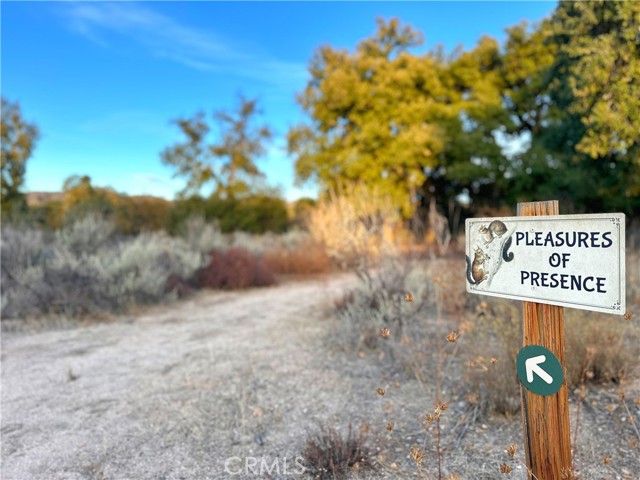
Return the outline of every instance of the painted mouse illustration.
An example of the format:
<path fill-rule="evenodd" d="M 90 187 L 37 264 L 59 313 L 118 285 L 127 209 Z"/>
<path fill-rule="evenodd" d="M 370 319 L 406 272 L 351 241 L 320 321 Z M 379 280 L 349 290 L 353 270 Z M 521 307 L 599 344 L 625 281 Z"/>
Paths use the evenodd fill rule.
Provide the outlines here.
<path fill-rule="evenodd" d="M 485 245 L 487 245 L 493 241 L 496 237 L 501 238 L 508 230 L 505 224 L 499 220 L 494 220 L 487 226 L 480 226 L 479 231 L 483 236 Z M 514 258 L 513 253 L 508 251 L 512 244 L 512 239 L 510 236 L 505 242 L 502 251 L 502 257 L 504 261 L 509 262 Z"/>
<path fill-rule="evenodd" d="M 466 264 L 467 266 L 466 271 L 467 279 L 471 285 L 479 285 L 482 281 L 486 280 L 488 276 L 484 270 L 484 262 L 487 257 L 481 248 L 477 247 L 474 251 L 474 259 L 472 264 L 468 256 L 466 256 Z"/>
<path fill-rule="evenodd" d="M 484 226 L 480 226 L 479 229 L 480 233 L 483 234 L 485 240 L 485 244 L 489 244 L 497 237 L 502 237 L 507 231 L 507 227 L 501 220 L 495 220 L 490 223 L 488 227 Z"/>

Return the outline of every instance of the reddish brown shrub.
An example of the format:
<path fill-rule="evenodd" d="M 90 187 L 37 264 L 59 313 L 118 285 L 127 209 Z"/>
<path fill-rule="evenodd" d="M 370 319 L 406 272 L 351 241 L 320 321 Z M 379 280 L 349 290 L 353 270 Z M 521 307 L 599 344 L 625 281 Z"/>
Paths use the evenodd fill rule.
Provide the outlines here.
<path fill-rule="evenodd" d="M 165 292 L 175 292 L 178 298 L 183 298 L 191 293 L 192 289 L 188 282 L 181 277 L 175 273 L 171 273 L 167 279 L 165 287 Z"/>
<path fill-rule="evenodd" d="M 266 263 L 274 273 L 279 274 L 308 275 L 328 272 L 331 268 L 331 260 L 322 246 L 314 242 L 304 242 L 294 250 L 283 248 L 271 250 L 265 253 L 264 258 Z"/>
<path fill-rule="evenodd" d="M 196 272 L 194 282 L 198 287 L 220 289 L 238 289 L 251 287 L 272 285 L 276 283 L 274 273 L 262 259 L 243 248 L 233 247 L 225 251 L 215 250 L 210 253 L 210 263 Z"/>

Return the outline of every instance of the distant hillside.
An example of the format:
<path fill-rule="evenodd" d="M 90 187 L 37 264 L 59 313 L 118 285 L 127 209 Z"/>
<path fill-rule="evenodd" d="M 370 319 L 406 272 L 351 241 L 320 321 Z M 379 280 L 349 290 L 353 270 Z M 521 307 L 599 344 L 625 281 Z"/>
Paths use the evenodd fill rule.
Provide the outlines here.
<path fill-rule="evenodd" d="M 27 206 L 32 207 L 38 207 L 54 201 L 63 201 L 65 193 L 63 192 L 28 192 L 26 195 Z M 131 195 L 133 196 L 126 196 L 131 199 L 142 200 L 160 200 L 171 204 L 172 202 L 163 198 L 150 195 Z"/>
<path fill-rule="evenodd" d="M 35 207 L 42 206 L 50 202 L 55 201 L 61 201 L 64 197 L 64 192 L 30 192 L 25 195 L 28 207 Z"/>

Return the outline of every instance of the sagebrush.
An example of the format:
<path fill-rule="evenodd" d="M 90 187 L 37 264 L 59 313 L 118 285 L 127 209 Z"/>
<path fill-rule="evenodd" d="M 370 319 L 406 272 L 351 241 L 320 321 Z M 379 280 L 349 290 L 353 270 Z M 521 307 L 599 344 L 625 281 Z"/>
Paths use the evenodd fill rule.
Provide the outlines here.
<path fill-rule="evenodd" d="M 182 237 L 171 237 L 162 232 L 144 233 L 131 237 L 115 235 L 112 223 L 97 216 L 88 216 L 52 234 L 29 228 L 3 227 L 1 252 L 2 270 L 2 318 L 12 318 L 55 313 L 71 316 L 120 311 L 134 304 L 153 303 L 171 299 L 171 292 L 167 291 L 167 281 L 171 275 L 186 279 L 206 263 L 205 252 L 199 250 Z"/>

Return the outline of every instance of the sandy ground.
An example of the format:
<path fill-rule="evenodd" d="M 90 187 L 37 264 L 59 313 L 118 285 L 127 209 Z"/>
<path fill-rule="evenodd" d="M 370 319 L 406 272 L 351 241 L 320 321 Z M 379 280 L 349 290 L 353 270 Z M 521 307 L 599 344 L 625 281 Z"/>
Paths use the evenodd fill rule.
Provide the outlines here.
<path fill-rule="evenodd" d="M 319 384 L 334 389 L 335 407 L 348 400 L 348 389 L 342 388 L 341 380 L 314 361 L 316 342 L 310 340 L 321 326 L 321 310 L 328 300 L 354 279 L 342 276 L 328 281 L 314 280 L 245 292 L 208 292 L 165 309 L 152 309 L 141 316 L 87 327 L 32 333 L 3 333 L 2 342 L 2 479 L 82 479 L 91 478 L 136 479 L 225 478 L 224 463 L 229 457 L 292 455 L 303 440 L 314 396 L 309 394 Z M 228 468 L 234 473 L 239 469 L 235 459 Z"/>
<path fill-rule="evenodd" d="M 42 479 L 209 479 L 303 478 L 296 460 L 308 435 L 321 423 L 343 427 L 367 422 L 373 425 L 372 449 L 380 448 L 380 459 L 386 459 L 375 473 L 357 473 L 354 478 L 418 478 L 407 457 L 410 446 L 425 436 L 416 421 L 431 404 L 432 392 L 418 382 L 404 381 L 393 386 L 383 400 L 373 392 L 383 381 L 392 384 L 375 362 L 351 352 L 335 352 L 322 343 L 328 328 L 335 328 L 325 309 L 356 281 L 351 275 L 341 275 L 328 278 L 289 282 L 275 287 L 238 292 L 206 292 L 168 307 L 151 309 L 139 314 L 89 326 L 34 332 L 5 332 L 2 337 L 2 456 L 1 477 L 5 480 Z M 451 434 L 445 452 L 445 474 L 474 479 L 499 478 L 498 465 L 507 459 L 503 448 L 521 439 L 520 419 L 499 417 L 465 426 L 464 438 Z M 627 437 L 634 436 L 629 427 L 610 423 L 625 412 L 610 412 L 607 419 L 604 402 L 583 409 L 580 429 L 585 479 L 640 479 L 640 464 L 637 447 L 601 441 L 623 428 Z M 450 407 L 451 420 L 466 409 L 464 401 Z M 522 467 L 515 462 L 512 478 L 525 478 Z M 392 436 L 383 427 L 393 418 L 398 426 Z M 443 423 L 444 431 L 456 429 L 452 421 Z M 613 461 L 605 465 L 600 458 L 612 454 Z M 521 448 L 516 458 L 522 461 Z"/>

